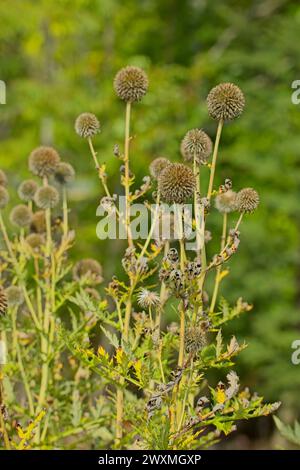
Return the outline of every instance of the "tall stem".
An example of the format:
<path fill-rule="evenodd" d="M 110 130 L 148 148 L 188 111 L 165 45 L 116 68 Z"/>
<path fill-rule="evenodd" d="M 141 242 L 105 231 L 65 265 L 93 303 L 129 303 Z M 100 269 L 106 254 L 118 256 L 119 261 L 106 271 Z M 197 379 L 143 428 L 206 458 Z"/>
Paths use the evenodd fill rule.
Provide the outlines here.
<path fill-rule="evenodd" d="M 221 272 L 222 272 L 222 268 L 221 265 L 217 267 L 216 272 L 214 289 L 209 312 L 213 314 L 216 303 L 219 289 Z M 224 249 L 226 241 L 227 225 L 227 213 L 223 213 L 223 218 L 222 234 L 221 238 L 220 251 L 222 252 Z"/>
<path fill-rule="evenodd" d="M 193 166 L 193 170 L 196 181 L 196 187 L 194 193 L 194 207 L 196 227 L 196 248 L 197 258 L 200 262 L 201 254 L 201 227 L 200 210 L 200 206 L 199 202 L 200 198 L 200 167 L 197 161 L 196 156 L 194 156 Z"/>
<path fill-rule="evenodd" d="M 63 239 L 65 239 L 67 238 L 68 230 L 68 213 L 67 194 L 67 190 L 65 185 L 64 184 L 62 188 L 63 200 Z"/>
<path fill-rule="evenodd" d="M 126 105 L 125 124 L 125 132 L 124 155 L 125 177 L 125 183 L 124 181 L 125 189 L 125 222 L 128 240 L 128 245 L 132 248 L 133 244 L 130 226 L 130 177 L 129 156 L 130 134 L 130 123 L 131 107 L 131 103 L 127 101 Z"/>
<path fill-rule="evenodd" d="M 210 177 L 207 196 L 208 200 L 210 200 L 213 189 L 213 186 L 215 173 L 217 158 L 219 145 L 223 126 L 223 120 L 221 119 L 218 124 L 217 132 L 214 147 L 212 161 L 210 172 Z"/>

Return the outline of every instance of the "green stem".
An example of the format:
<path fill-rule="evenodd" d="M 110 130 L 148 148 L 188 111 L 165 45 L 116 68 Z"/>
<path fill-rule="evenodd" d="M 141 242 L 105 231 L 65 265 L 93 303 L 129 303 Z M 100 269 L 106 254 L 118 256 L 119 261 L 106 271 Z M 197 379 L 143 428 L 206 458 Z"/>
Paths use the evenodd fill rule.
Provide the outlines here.
<path fill-rule="evenodd" d="M 210 172 L 210 177 L 207 195 L 208 200 L 210 200 L 212 194 L 213 188 L 214 179 L 216 166 L 218 151 L 220 141 L 223 125 L 223 120 L 221 119 L 218 124 L 217 132 L 214 147 L 212 161 Z"/>
<path fill-rule="evenodd" d="M 222 269 L 221 265 L 217 267 L 216 272 L 214 289 L 210 307 L 209 311 L 213 314 L 214 310 L 216 304 L 220 283 L 220 278 L 222 270 Z M 223 213 L 223 223 L 221 240 L 220 249 L 221 253 L 224 249 L 226 241 L 227 225 L 227 213 Z"/>

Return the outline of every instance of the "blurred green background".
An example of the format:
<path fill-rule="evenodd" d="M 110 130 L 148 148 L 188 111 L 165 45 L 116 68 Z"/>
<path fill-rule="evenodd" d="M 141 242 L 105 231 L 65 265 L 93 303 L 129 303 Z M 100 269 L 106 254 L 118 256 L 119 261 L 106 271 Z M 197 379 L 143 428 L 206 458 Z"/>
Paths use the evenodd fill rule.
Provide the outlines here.
<path fill-rule="evenodd" d="M 115 96 L 112 85 L 113 78 L 118 69 L 128 64 L 141 66 L 148 72 L 150 83 L 149 94 L 133 109 L 133 127 L 132 166 L 138 181 L 144 176 L 152 159 L 161 155 L 180 161 L 179 142 L 188 129 L 201 126 L 214 138 L 216 126 L 207 115 L 205 99 L 211 87 L 220 82 L 231 81 L 239 85 L 245 93 L 247 104 L 243 117 L 224 128 L 216 183 L 221 184 L 226 177 L 232 178 L 235 189 L 253 185 L 260 193 L 261 205 L 257 213 L 243 223 L 241 248 L 230 264 L 231 276 L 224 281 L 222 293 L 232 302 L 240 296 L 255 305 L 253 311 L 233 323 L 227 335 L 234 331 L 240 340 L 244 338 L 251 345 L 239 358 L 239 369 L 243 382 L 270 400 L 283 400 L 280 416 L 286 421 L 299 417 L 300 366 L 291 364 L 291 342 L 300 338 L 300 283 L 299 207 L 300 159 L 300 107 L 291 103 L 292 82 L 299 78 L 300 53 L 299 49 L 300 7 L 297 0 L 121 0 L 40 0 L 13 0 L 0 3 L 0 63 L 1 79 L 7 83 L 7 104 L 0 107 L 0 167 L 8 173 L 11 185 L 15 187 L 27 173 L 27 158 L 32 148 L 41 143 L 54 145 L 65 159 L 73 164 L 77 172 L 76 182 L 70 191 L 72 218 L 78 236 L 73 256 L 94 256 L 103 262 L 107 281 L 119 267 L 119 257 L 125 245 L 118 242 L 102 242 L 96 238 L 96 209 L 102 194 L 85 141 L 81 140 L 74 132 L 74 120 L 79 113 L 89 111 L 98 115 L 103 132 L 94 140 L 101 160 L 106 162 L 113 192 L 119 192 L 118 176 L 120 163 L 113 155 L 114 143 L 123 144 L 124 106 Z M 270 435 L 268 425 L 253 423 L 246 432 L 249 446 L 251 437 L 266 439 Z M 211 244 L 211 254 L 217 250 L 220 221 L 216 213 L 209 224 L 215 236 Z"/>

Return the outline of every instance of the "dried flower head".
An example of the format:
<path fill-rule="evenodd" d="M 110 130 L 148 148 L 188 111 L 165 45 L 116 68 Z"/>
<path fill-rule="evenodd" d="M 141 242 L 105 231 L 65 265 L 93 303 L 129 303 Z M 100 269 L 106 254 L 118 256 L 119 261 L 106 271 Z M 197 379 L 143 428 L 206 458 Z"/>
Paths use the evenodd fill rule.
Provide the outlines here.
<path fill-rule="evenodd" d="M 44 233 L 46 230 L 46 223 L 45 212 L 42 210 L 40 210 L 36 212 L 32 215 L 31 225 L 30 228 L 32 232 L 40 233 Z"/>
<path fill-rule="evenodd" d="M 7 186 L 7 177 L 4 171 L 0 169 L 0 186 Z"/>
<path fill-rule="evenodd" d="M 22 304 L 24 299 L 22 290 L 20 287 L 12 285 L 5 290 L 6 294 L 8 306 L 18 306 Z"/>
<path fill-rule="evenodd" d="M 160 193 L 162 200 L 167 203 L 177 203 L 182 204 L 186 202 L 193 194 L 195 187 L 195 177 L 192 170 L 184 164 L 176 163 L 167 166 L 160 174 L 158 178 L 158 189 Z"/>
<path fill-rule="evenodd" d="M 149 167 L 149 169 L 151 176 L 155 179 L 157 179 L 160 174 L 171 162 L 166 158 L 162 157 L 158 157 L 152 161 Z"/>
<path fill-rule="evenodd" d="M 214 119 L 227 121 L 232 120 L 240 116 L 243 111 L 245 104 L 245 99 L 243 94 L 239 87 L 231 83 L 222 83 L 213 88 L 208 95 L 207 100 L 208 111 L 210 116 Z"/>
<path fill-rule="evenodd" d="M 8 192 L 5 187 L 1 186 L 0 187 L 0 209 L 4 208 L 8 203 L 9 201 L 9 196 Z"/>
<path fill-rule="evenodd" d="M 184 159 L 188 161 L 193 161 L 195 157 L 195 160 L 200 164 L 205 164 L 212 151 L 212 142 L 209 136 L 201 129 L 195 129 L 191 130 L 187 132 L 181 143 L 181 152 Z"/>
<path fill-rule="evenodd" d="M 1 285 L 0 288 L 0 315 L 5 315 L 7 310 L 8 301 L 7 300 L 7 296 L 5 291 Z"/>
<path fill-rule="evenodd" d="M 75 171 L 72 165 L 68 163 L 64 162 L 60 162 L 56 170 L 54 175 L 56 180 L 61 184 L 63 185 L 69 183 L 74 179 L 75 175 Z"/>
<path fill-rule="evenodd" d="M 28 207 L 24 204 L 20 204 L 20 205 L 15 206 L 10 213 L 10 216 L 9 216 L 11 223 L 19 227 L 26 227 L 30 225 L 32 218 L 32 214 Z"/>
<path fill-rule="evenodd" d="M 40 187 L 36 192 L 34 200 L 37 206 L 42 209 L 54 208 L 58 203 L 59 201 L 59 194 L 56 188 L 52 186 L 48 185 L 46 186 Z"/>
<path fill-rule="evenodd" d="M 20 198 L 24 201 L 29 201 L 33 200 L 38 187 L 36 181 L 29 179 L 30 180 L 26 180 L 21 183 L 18 189 L 18 194 Z"/>
<path fill-rule="evenodd" d="M 90 283 L 95 285 L 101 283 L 103 279 L 102 276 L 102 268 L 99 262 L 93 259 L 83 259 L 77 262 L 73 269 L 73 278 L 78 281 L 84 277 L 88 279 Z"/>
<path fill-rule="evenodd" d="M 237 193 L 236 200 L 236 205 L 237 209 L 239 212 L 250 213 L 254 212 L 258 206 L 260 201 L 258 193 L 252 188 L 245 188 L 243 189 Z"/>
<path fill-rule="evenodd" d="M 229 213 L 235 210 L 236 210 L 236 196 L 237 196 L 236 192 L 235 192 L 230 189 L 230 190 L 224 192 L 217 195 L 215 199 L 215 206 L 218 211 L 222 213 Z"/>
<path fill-rule="evenodd" d="M 42 178 L 51 176 L 55 171 L 57 166 L 60 161 L 60 157 L 58 153 L 54 148 L 46 146 L 40 146 L 32 151 L 29 157 L 29 170 L 34 174 Z"/>
<path fill-rule="evenodd" d="M 158 294 L 155 292 L 147 290 L 149 289 L 142 288 L 139 293 L 137 297 L 137 301 L 140 307 L 145 308 L 145 309 L 153 307 L 157 307 L 160 303 L 160 298 Z"/>
<path fill-rule="evenodd" d="M 78 116 L 75 122 L 75 130 L 77 134 L 81 137 L 86 138 L 92 137 L 98 133 L 100 132 L 100 124 L 97 118 L 94 114 L 86 112 L 87 113 L 83 113 Z"/>
<path fill-rule="evenodd" d="M 26 241 L 33 251 L 38 252 L 41 246 L 44 244 L 45 240 L 43 236 L 39 233 L 31 233 L 26 237 Z"/>
<path fill-rule="evenodd" d="M 141 68 L 133 66 L 128 66 L 121 69 L 116 75 L 114 81 L 114 88 L 116 93 L 118 97 L 126 102 L 131 102 L 129 103 L 140 101 L 142 97 L 146 94 L 148 87 L 148 79 L 146 74 Z"/>
<path fill-rule="evenodd" d="M 185 349 L 187 353 L 191 353 L 195 354 L 201 350 L 205 346 L 206 342 L 206 337 L 204 333 L 202 328 L 198 327 L 194 326 L 196 327 L 191 327 L 186 329 L 185 336 Z"/>

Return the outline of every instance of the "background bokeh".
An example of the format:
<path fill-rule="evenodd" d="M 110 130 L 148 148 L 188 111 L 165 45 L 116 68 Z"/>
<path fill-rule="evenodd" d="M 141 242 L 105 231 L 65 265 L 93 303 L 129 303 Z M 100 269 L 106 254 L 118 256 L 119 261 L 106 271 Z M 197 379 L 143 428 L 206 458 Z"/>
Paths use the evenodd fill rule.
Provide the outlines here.
<path fill-rule="evenodd" d="M 179 143 L 186 131 L 194 127 L 203 127 L 213 138 L 217 126 L 208 118 L 205 99 L 210 88 L 220 82 L 231 81 L 239 85 L 245 93 L 247 105 L 242 118 L 226 126 L 222 139 L 217 184 L 221 184 L 225 177 L 232 178 L 235 190 L 245 186 L 254 186 L 261 195 L 261 205 L 257 213 L 245 221 L 242 228 L 242 241 L 239 253 L 230 263 L 231 276 L 224 281 L 222 293 L 232 302 L 240 296 L 255 305 L 253 311 L 233 323 L 227 334 L 235 333 L 239 339 L 245 338 L 250 347 L 240 356 L 238 367 L 242 381 L 270 400 L 283 400 L 283 405 L 279 414 L 285 421 L 292 421 L 299 416 L 300 367 L 291 364 L 291 341 L 300 338 L 300 247 L 299 243 L 300 123 L 300 107 L 291 103 L 291 83 L 299 77 L 300 54 L 299 50 L 300 6 L 297 0 L 103 0 L 13 0 L 0 3 L 0 63 L 1 79 L 7 83 L 7 104 L 0 107 L 0 167 L 8 173 L 11 187 L 15 187 L 27 173 L 27 156 L 40 143 L 55 145 L 64 159 L 74 164 L 77 174 L 76 182 L 70 191 L 72 218 L 78 236 L 73 257 L 92 256 L 101 260 L 108 280 L 115 271 L 121 272 L 119 258 L 125 246 L 119 242 L 102 242 L 96 238 L 96 209 L 102 194 L 86 144 L 74 133 L 74 121 L 79 112 L 88 111 L 95 113 L 101 122 L 102 132 L 95 140 L 100 159 L 106 162 L 111 186 L 115 192 L 119 191 L 118 175 L 120 163 L 113 155 L 114 143 L 122 145 L 124 125 L 124 106 L 115 96 L 112 85 L 113 77 L 118 69 L 127 64 L 142 66 L 149 74 L 150 86 L 148 95 L 133 111 L 132 167 L 139 181 L 148 171 L 148 165 L 154 157 L 164 155 L 175 161 L 180 161 Z M 259 420 L 246 427 L 235 439 L 235 446 L 271 446 L 272 421 Z M 211 244 L 211 254 L 216 250 L 221 222 L 216 213 L 209 224 L 215 236 Z"/>

